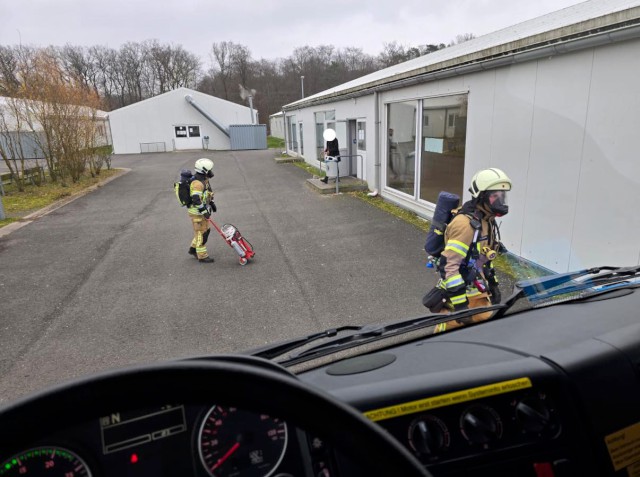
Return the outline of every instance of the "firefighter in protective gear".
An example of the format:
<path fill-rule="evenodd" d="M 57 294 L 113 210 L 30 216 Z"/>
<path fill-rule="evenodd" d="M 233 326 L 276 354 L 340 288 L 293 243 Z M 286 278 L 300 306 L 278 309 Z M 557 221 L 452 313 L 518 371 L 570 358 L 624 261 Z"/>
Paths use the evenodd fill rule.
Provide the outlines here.
<path fill-rule="evenodd" d="M 189 249 L 189 254 L 194 255 L 200 263 L 210 263 L 215 260 L 207 254 L 206 244 L 210 232 L 210 228 L 208 220 L 212 212 L 216 212 L 216 207 L 213 201 L 213 192 L 209 180 L 214 176 L 213 171 L 214 162 L 206 158 L 201 158 L 196 161 L 194 166 L 195 172 L 194 178 L 190 185 L 191 206 L 187 210 L 193 226 L 194 236 Z"/>
<path fill-rule="evenodd" d="M 494 219 L 508 214 L 507 192 L 511 190 L 512 182 L 501 169 L 491 168 L 477 172 L 472 179 L 470 189 L 472 199 L 463 204 L 446 228 L 444 240 L 446 245 L 437 264 L 441 279 L 438 285 L 446 299 L 448 310 L 455 311 L 501 303 L 501 296 L 492 260 L 503 247 L 500 241 L 499 231 Z M 443 325 L 449 329 L 466 323 L 481 321 L 490 317 L 492 312 L 486 312 Z"/>

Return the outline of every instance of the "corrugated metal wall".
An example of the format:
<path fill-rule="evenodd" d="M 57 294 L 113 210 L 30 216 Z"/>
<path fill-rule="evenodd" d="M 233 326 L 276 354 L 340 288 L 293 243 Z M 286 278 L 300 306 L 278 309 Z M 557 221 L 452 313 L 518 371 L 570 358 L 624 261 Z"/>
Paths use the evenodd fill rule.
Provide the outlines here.
<path fill-rule="evenodd" d="M 9 138 L 4 137 L 0 137 L 0 145 L 9 156 L 12 159 L 18 159 L 21 157 L 13 157 L 12 150 L 19 151 L 21 150 L 24 159 L 29 159 L 44 158 L 44 154 L 38 145 L 33 132 L 10 132 L 8 133 Z M 10 144 L 6 143 L 8 138 Z"/>
<path fill-rule="evenodd" d="M 256 125 L 247 124 L 243 125 L 230 125 L 229 127 L 231 147 L 232 150 L 244 150 L 267 149 L 267 130 L 266 125 Z"/>

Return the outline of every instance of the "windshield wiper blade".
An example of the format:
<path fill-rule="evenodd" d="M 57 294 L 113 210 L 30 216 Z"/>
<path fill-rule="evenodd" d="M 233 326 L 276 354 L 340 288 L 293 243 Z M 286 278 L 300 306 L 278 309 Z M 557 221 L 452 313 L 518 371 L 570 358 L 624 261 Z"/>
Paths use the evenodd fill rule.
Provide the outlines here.
<path fill-rule="evenodd" d="M 514 285 L 518 290 L 507 299 L 505 303 L 506 307 L 498 312 L 494 317 L 498 318 L 504 315 L 516 302 L 525 297 L 534 304 L 560 295 L 573 293 L 598 287 L 610 286 L 625 282 L 632 278 L 640 276 L 640 265 L 638 266 L 624 267 L 602 266 L 577 271 L 520 281 Z M 560 301 L 556 301 L 556 303 L 584 298 L 583 294 Z M 584 277 L 589 277 L 583 281 L 575 281 Z M 628 286 L 636 286 L 629 282 Z"/>
<path fill-rule="evenodd" d="M 300 338 L 285 341 L 278 344 L 260 348 L 249 353 L 249 354 L 267 359 L 272 359 L 295 349 L 306 345 L 314 341 L 325 338 L 330 338 L 336 336 L 341 332 L 346 331 L 359 331 L 363 326 L 348 326 L 350 325 L 336 328 L 332 328 Z"/>
<path fill-rule="evenodd" d="M 433 326 L 450 321 L 467 317 L 486 312 L 490 312 L 503 309 L 505 305 L 499 304 L 489 306 L 474 308 L 447 314 L 435 314 L 399 321 L 391 322 L 384 325 L 365 325 L 361 327 L 358 332 L 332 340 L 294 354 L 287 361 L 310 356 L 320 352 L 336 349 L 362 343 L 395 334 L 410 332 L 424 327 Z"/>

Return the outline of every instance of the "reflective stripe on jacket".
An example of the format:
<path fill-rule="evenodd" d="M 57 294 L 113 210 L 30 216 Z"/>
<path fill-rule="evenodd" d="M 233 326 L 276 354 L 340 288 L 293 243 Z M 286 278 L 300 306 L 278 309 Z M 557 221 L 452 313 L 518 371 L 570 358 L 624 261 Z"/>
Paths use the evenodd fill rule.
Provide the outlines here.
<path fill-rule="evenodd" d="M 465 262 L 473 241 L 475 230 L 471 224 L 471 218 L 461 212 L 453 218 L 445 230 L 445 247 L 442 254 L 446 259 L 444 270 L 443 285 L 448 289 L 454 289 L 461 286 L 464 282 L 464 278 L 461 273 L 461 267 Z M 493 217 L 488 215 L 483 210 L 483 215 L 476 245 L 479 255 L 474 266 L 483 277 L 482 267 L 489 260 L 480 252 L 485 245 L 493 249 L 495 245 L 495 238 L 492 233 L 490 221 Z M 477 296 L 480 292 L 473 283 L 464 283 L 467 287 L 466 296 Z M 456 301 L 465 301 L 465 292 L 451 298 L 452 304 Z"/>
<path fill-rule="evenodd" d="M 192 199 L 192 203 L 187 212 L 192 215 L 203 215 L 206 210 L 206 207 L 212 199 L 213 193 L 208 181 L 193 180 L 190 185 L 190 195 Z"/>

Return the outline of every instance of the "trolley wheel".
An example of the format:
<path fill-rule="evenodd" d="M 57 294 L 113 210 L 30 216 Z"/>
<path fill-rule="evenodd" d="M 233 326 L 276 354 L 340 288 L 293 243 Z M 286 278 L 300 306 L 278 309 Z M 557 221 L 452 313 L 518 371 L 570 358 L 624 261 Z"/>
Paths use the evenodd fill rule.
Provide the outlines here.
<path fill-rule="evenodd" d="M 245 265 L 248 263 L 248 259 L 243 257 L 242 257 L 238 259 L 240 260 L 239 261 L 240 265 L 244 266 Z"/>

